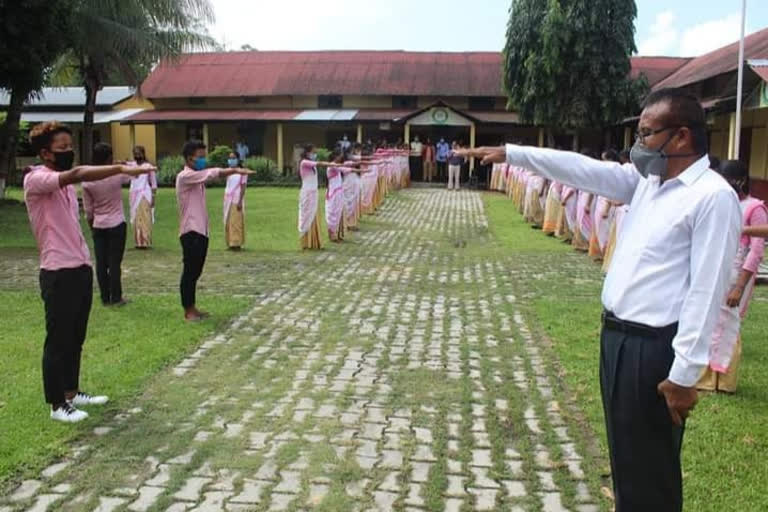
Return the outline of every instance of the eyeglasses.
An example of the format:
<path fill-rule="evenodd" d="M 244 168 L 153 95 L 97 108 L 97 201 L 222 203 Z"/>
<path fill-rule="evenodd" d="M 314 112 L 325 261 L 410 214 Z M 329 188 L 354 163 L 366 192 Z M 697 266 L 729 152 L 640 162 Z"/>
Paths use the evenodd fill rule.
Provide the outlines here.
<path fill-rule="evenodd" d="M 646 130 L 642 131 L 638 130 L 635 135 L 635 139 L 644 145 L 646 138 L 660 133 L 670 129 L 681 128 L 677 125 L 672 125 L 674 126 L 669 126 L 665 127 L 655 130 Z"/>

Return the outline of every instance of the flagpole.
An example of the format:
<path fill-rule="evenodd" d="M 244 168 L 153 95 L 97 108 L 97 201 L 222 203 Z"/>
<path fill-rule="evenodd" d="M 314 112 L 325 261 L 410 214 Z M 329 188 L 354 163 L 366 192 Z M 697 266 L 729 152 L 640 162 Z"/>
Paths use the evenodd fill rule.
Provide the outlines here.
<path fill-rule="evenodd" d="M 744 65 L 744 46 L 745 30 L 746 4 L 747 0 L 742 0 L 741 31 L 739 46 L 738 76 L 737 83 L 736 110 L 736 123 L 734 135 L 734 153 L 733 158 L 738 160 L 740 155 L 740 142 L 741 134 L 742 112 L 743 69 Z"/>

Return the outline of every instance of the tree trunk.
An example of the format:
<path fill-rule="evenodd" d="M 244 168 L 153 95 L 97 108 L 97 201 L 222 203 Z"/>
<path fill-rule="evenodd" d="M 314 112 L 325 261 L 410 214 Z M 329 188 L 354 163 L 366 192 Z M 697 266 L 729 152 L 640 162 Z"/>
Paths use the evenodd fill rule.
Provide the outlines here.
<path fill-rule="evenodd" d="M 7 180 L 15 170 L 15 163 L 17 140 L 20 121 L 24 100 L 29 96 L 29 91 L 24 91 L 13 89 L 11 95 L 6 117 L 5 122 L 0 130 L 0 199 L 5 198 L 5 188 Z"/>
<path fill-rule="evenodd" d="M 86 96 L 86 102 L 84 110 L 83 129 L 81 144 L 82 148 L 80 156 L 80 164 L 92 164 L 93 136 L 94 116 L 96 105 L 96 98 L 98 91 L 98 82 L 92 78 L 86 77 L 84 81 Z"/>

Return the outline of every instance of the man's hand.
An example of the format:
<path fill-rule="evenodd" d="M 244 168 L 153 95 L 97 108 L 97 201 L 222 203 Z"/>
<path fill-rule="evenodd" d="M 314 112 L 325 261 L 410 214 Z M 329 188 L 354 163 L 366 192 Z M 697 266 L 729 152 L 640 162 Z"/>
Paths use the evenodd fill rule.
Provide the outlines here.
<path fill-rule="evenodd" d="M 733 308 L 738 307 L 741 301 L 743 294 L 744 289 L 739 286 L 734 286 L 730 291 L 727 297 L 726 302 L 727 306 Z"/>
<path fill-rule="evenodd" d="M 695 387 L 686 387 L 680 386 L 666 379 L 657 386 L 657 392 L 665 398 L 669 412 L 673 422 L 678 426 L 682 426 L 684 421 L 695 406 L 698 401 L 698 394 Z"/>
<path fill-rule="evenodd" d="M 120 170 L 121 174 L 129 175 L 134 177 L 154 171 L 156 171 L 156 168 L 152 166 L 135 166 L 121 165 Z"/>
<path fill-rule="evenodd" d="M 252 175 L 256 172 L 245 168 L 238 168 L 236 172 L 237 174 L 244 175 Z"/>

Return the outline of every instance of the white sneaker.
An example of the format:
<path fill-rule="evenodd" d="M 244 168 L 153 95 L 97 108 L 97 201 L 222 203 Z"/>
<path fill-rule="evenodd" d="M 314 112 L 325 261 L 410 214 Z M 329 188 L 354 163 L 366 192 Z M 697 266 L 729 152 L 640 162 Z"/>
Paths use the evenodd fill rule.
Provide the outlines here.
<path fill-rule="evenodd" d="M 79 407 L 91 405 L 100 405 L 104 404 L 108 402 L 108 397 L 103 395 L 99 396 L 93 396 L 83 392 L 78 392 L 73 399 L 68 402 L 75 407 Z"/>
<path fill-rule="evenodd" d="M 65 404 L 52 411 L 50 416 L 52 420 L 68 423 L 75 423 L 83 420 L 88 417 L 88 413 L 77 409 L 67 402 Z"/>

